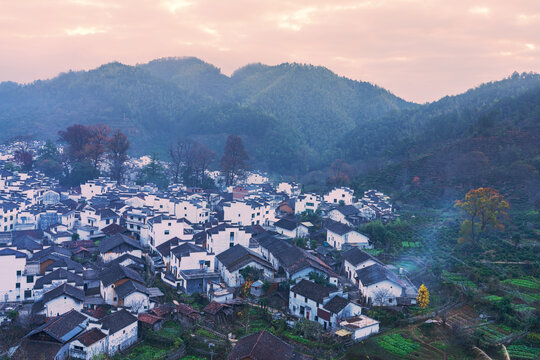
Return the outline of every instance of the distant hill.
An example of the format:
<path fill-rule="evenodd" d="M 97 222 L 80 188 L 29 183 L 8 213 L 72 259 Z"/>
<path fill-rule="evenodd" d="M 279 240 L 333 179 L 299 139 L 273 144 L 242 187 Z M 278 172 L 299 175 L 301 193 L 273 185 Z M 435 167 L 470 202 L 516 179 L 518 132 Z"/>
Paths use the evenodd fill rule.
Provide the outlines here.
<path fill-rule="evenodd" d="M 477 186 L 493 186 L 523 202 L 540 202 L 540 74 L 515 74 L 506 79 L 482 85 L 458 96 L 446 97 L 436 102 L 411 109 L 386 115 L 375 121 L 367 122 L 345 136 L 343 142 L 352 144 L 346 157 L 351 161 L 368 161 L 378 164 L 365 171 L 357 180 L 357 187 L 368 187 L 374 184 L 385 184 L 390 189 L 398 190 L 407 197 L 421 195 L 426 198 L 439 199 L 443 198 L 456 199 L 455 192 L 462 192 Z"/>
<path fill-rule="evenodd" d="M 386 91 L 373 85 L 340 77 L 325 68 L 295 64 L 284 64 L 276 66 L 250 65 L 238 70 L 230 78 L 224 75 L 214 66 L 195 58 L 166 58 L 135 66 L 129 66 L 118 63 L 106 64 L 94 70 L 64 73 L 53 79 L 24 85 L 12 83 L 0 83 L 0 122 L 4 130 L 0 135 L 0 141 L 15 135 L 32 134 L 39 138 L 57 138 L 57 131 L 75 123 L 89 124 L 100 123 L 123 129 L 129 135 L 135 153 L 164 152 L 169 144 L 179 137 L 193 137 L 205 143 L 219 153 L 228 134 L 233 133 L 243 136 L 255 166 L 282 172 L 301 173 L 327 164 L 342 153 L 339 142 L 345 134 L 366 120 L 376 118 L 391 110 L 406 108 L 412 105 Z"/>

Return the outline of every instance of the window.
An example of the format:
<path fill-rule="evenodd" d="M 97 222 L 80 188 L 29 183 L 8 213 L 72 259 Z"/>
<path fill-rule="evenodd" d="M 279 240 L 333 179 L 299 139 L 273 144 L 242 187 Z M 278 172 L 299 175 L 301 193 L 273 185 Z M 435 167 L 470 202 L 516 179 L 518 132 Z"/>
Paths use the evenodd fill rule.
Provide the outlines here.
<path fill-rule="evenodd" d="M 27 278 L 27 283 L 33 283 L 34 281 L 34 276 L 32 275 L 28 275 Z"/>
<path fill-rule="evenodd" d="M 318 321 L 318 316 L 315 316 L 314 319 L 314 321 Z"/>
<path fill-rule="evenodd" d="M 21 276 L 22 273 L 21 270 L 17 270 L 17 276 Z"/>
<path fill-rule="evenodd" d="M 230 232 L 230 242 L 234 242 L 234 234 L 235 236 L 234 232 Z"/>
<path fill-rule="evenodd" d="M 117 297 L 115 297 L 114 296 L 113 301 L 117 301 Z"/>
<path fill-rule="evenodd" d="M 165 235 L 169 235 L 170 231 L 169 230 L 165 230 L 164 233 Z"/>
<path fill-rule="evenodd" d="M 16 288 L 20 288 L 20 283 L 16 283 Z"/>

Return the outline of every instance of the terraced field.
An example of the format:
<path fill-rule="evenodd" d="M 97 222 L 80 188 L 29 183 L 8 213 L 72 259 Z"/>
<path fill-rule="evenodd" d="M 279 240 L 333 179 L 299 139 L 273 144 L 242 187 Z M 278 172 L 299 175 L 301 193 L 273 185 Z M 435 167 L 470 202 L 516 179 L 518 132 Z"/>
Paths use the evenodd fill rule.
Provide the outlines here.
<path fill-rule="evenodd" d="M 511 345 L 506 348 L 512 360 L 513 359 L 528 359 L 532 360 L 540 358 L 540 348 L 531 347 L 523 345 Z"/>

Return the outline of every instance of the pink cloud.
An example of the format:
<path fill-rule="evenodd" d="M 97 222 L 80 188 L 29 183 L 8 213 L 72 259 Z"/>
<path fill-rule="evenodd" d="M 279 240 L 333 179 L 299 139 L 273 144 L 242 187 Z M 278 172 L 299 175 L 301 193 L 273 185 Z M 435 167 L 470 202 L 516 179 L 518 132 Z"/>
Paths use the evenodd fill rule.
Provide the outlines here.
<path fill-rule="evenodd" d="M 354 79 L 374 82 L 409 100 L 421 102 L 435 100 L 447 94 L 459 93 L 482 82 L 499 79 L 515 71 L 540 71 L 540 3 L 534 0 L 511 2 L 496 0 L 482 2 L 461 0 L 450 2 L 440 0 L 422 1 L 407 0 L 309 1 L 219 0 L 106 0 L 24 0 L 0 4 L 0 80 L 28 82 L 38 78 L 49 78 L 62 71 L 92 68 L 111 61 L 134 64 L 165 56 L 196 56 L 214 64 L 229 74 L 239 67 L 252 62 L 275 64 L 291 61 L 323 65 L 340 74 Z"/>

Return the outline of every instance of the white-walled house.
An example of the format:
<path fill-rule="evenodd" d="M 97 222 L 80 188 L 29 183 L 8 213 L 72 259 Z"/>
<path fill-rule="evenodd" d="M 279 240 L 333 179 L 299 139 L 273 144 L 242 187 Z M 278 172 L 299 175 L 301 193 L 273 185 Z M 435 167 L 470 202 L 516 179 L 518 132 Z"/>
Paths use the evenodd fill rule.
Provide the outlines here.
<path fill-rule="evenodd" d="M 274 271 L 272 264 L 267 261 L 263 257 L 241 245 L 236 245 L 232 247 L 216 256 L 216 269 L 225 283 L 230 287 L 240 287 L 245 281 L 245 280 L 239 271 L 249 266 L 258 269 L 261 273 L 263 278 L 272 280 Z"/>
<path fill-rule="evenodd" d="M 224 220 L 233 223 L 246 226 L 253 225 L 267 225 L 270 217 L 270 207 L 266 202 L 251 200 L 239 200 L 228 203 L 223 206 L 224 216 Z"/>
<path fill-rule="evenodd" d="M 126 254 L 128 254 L 138 258 L 142 258 L 142 251 L 141 247 L 137 241 L 125 235 L 121 234 L 117 234 L 107 238 L 102 239 L 98 245 L 99 250 L 101 259 L 106 263 L 118 258 Z"/>
<path fill-rule="evenodd" d="M 223 223 L 207 230 L 206 248 L 208 252 L 217 255 L 238 244 L 248 248 L 251 236 L 242 226 L 227 223 Z"/>
<path fill-rule="evenodd" d="M 8 201 L 0 201 L 0 231 L 10 231 L 14 230 L 14 228 L 17 222 L 18 213 L 19 213 L 21 209 L 16 203 Z"/>
<path fill-rule="evenodd" d="M 111 305 L 118 306 L 120 299 L 116 289 L 123 284 L 129 281 L 133 281 L 143 286 L 145 282 L 139 274 L 133 269 L 120 265 L 113 262 L 112 264 L 103 269 L 99 276 L 100 286 L 100 294 L 106 303 Z"/>
<path fill-rule="evenodd" d="M 281 219 L 275 223 L 274 222 L 275 231 L 280 234 L 281 234 L 290 238 L 304 238 L 309 236 L 309 228 L 300 222 L 292 220 L 286 219 Z"/>
<path fill-rule="evenodd" d="M 106 178 L 98 178 L 100 179 L 90 180 L 85 183 L 80 185 L 81 191 L 81 196 L 85 197 L 88 200 L 95 196 L 102 195 L 106 193 L 116 185 L 116 182 Z"/>
<path fill-rule="evenodd" d="M 380 261 L 371 255 L 363 251 L 358 248 L 352 248 L 349 250 L 345 251 L 342 255 L 344 259 L 343 267 L 347 277 L 350 281 L 356 284 L 356 271 L 373 265 L 378 264 L 383 265 Z"/>
<path fill-rule="evenodd" d="M 184 218 L 193 224 L 202 224 L 208 222 L 210 218 L 210 211 L 206 201 L 181 199 L 174 201 L 174 216 L 177 218 Z"/>
<path fill-rule="evenodd" d="M 364 315 L 359 315 L 348 318 L 340 322 L 339 326 L 349 331 L 353 340 L 358 341 L 366 338 L 373 334 L 379 333 L 379 321 L 375 320 Z"/>
<path fill-rule="evenodd" d="M 108 331 L 108 355 L 112 355 L 119 351 L 127 349 L 137 341 L 138 331 L 138 323 L 137 318 L 125 310 L 120 310 L 104 317 L 101 321 L 103 329 Z"/>
<path fill-rule="evenodd" d="M 295 200 L 295 209 L 294 207 L 295 214 L 301 214 L 305 212 L 316 212 L 319 207 L 321 203 L 321 198 L 319 195 L 311 193 L 307 193 L 298 196 Z"/>
<path fill-rule="evenodd" d="M 356 206 L 350 205 L 345 205 L 337 208 L 333 209 L 328 212 L 328 216 L 331 220 L 342 223 L 349 226 L 353 227 L 359 224 L 363 221 L 363 217 L 359 215 L 360 213 Z"/>
<path fill-rule="evenodd" d="M 344 298 L 341 290 L 336 287 L 329 287 L 320 285 L 308 280 L 303 279 L 290 289 L 289 302 L 289 310 L 292 315 L 305 318 L 309 320 L 318 322 L 326 329 L 336 329 L 340 319 L 361 314 L 361 307 Z"/>
<path fill-rule="evenodd" d="M 108 350 L 108 331 L 100 328 L 101 327 L 93 327 L 78 336 L 70 343 L 69 354 L 71 359 L 91 360 L 96 358 L 101 354 L 106 354 Z"/>
<path fill-rule="evenodd" d="M 406 285 L 391 271 L 385 267 L 379 264 L 375 264 L 356 271 L 356 284 L 359 288 L 361 293 L 366 299 L 369 302 L 375 305 L 384 306 L 395 306 L 399 297 L 402 297 L 405 293 Z"/>
<path fill-rule="evenodd" d="M 112 210 L 108 208 L 99 209 L 95 209 L 91 207 L 87 207 L 85 210 L 80 213 L 81 221 L 81 226 L 88 226 L 95 227 L 100 230 L 112 224 L 119 224 L 120 216 Z"/>
<path fill-rule="evenodd" d="M 137 239 L 141 239 L 141 246 L 147 246 L 148 236 L 148 228 L 147 221 L 154 217 L 154 212 L 152 209 L 145 207 L 139 208 L 129 208 L 125 210 L 124 216 L 126 223 L 126 229 Z M 146 234 L 146 238 L 143 237 L 142 234 Z"/>
<path fill-rule="evenodd" d="M 302 279 L 308 279 L 311 272 L 325 276 L 330 283 L 337 286 L 338 282 L 338 276 L 330 267 L 317 257 L 285 240 L 279 239 L 272 236 L 265 236 L 257 239 L 259 245 L 257 252 L 270 262 L 276 272 L 275 276 L 279 277 L 283 276 L 291 280 L 298 281 Z"/>
<path fill-rule="evenodd" d="M 330 204 L 352 205 L 354 201 L 354 191 L 347 187 L 338 187 L 340 188 L 335 188 L 328 193 L 329 194 L 324 195 L 324 201 Z"/>
<path fill-rule="evenodd" d="M 352 247 L 366 248 L 370 248 L 371 246 L 370 242 L 368 237 L 362 234 L 350 227 L 344 224 L 337 222 L 331 222 L 326 225 L 327 233 L 327 238 L 326 242 L 331 246 L 338 250 L 342 250 L 345 244 Z"/>
<path fill-rule="evenodd" d="M 165 215 L 160 215 L 148 220 L 148 228 L 141 232 L 141 242 L 148 245 L 155 250 L 158 246 L 174 237 L 177 237 L 182 240 L 190 240 L 193 236 L 191 224 L 185 219 L 178 219 Z"/>
<path fill-rule="evenodd" d="M 294 183 L 292 183 L 282 182 L 278 184 L 277 189 L 276 191 L 279 193 L 283 193 L 290 197 L 298 196 L 301 192 L 301 188 L 298 184 Z"/>
<path fill-rule="evenodd" d="M 83 290 L 65 283 L 57 287 L 44 293 L 42 298 L 34 303 L 32 308 L 32 312 L 38 314 L 42 314 L 49 318 L 55 317 L 65 313 L 73 309 L 81 311 L 84 305 L 85 295 Z"/>
<path fill-rule="evenodd" d="M 24 291 L 24 284 L 26 277 L 24 274 L 25 270 L 27 256 L 22 252 L 8 248 L 0 249 L 0 267 L 2 270 L 2 276 L 0 276 L 0 302 L 13 302 L 23 300 L 21 295 Z"/>
<path fill-rule="evenodd" d="M 147 311 L 151 308 L 149 291 L 146 286 L 136 281 L 128 280 L 115 287 L 115 290 L 117 301 L 109 304 L 129 309 L 133 313 L 139 313 Z"/>
<path fill-rule="evenodd" d="M 180 270 L 193 270 L 197 269 L 202 270 L 214 270 L 214 263 L 215 255 L 212 253 L 208 253 L 206 249 L 191 243 L 184 243 L 175 247 L 170 250 L 171 256 L 171 261 L 170 265 L 171 271 L 177 279 L 180 279 Z"/>

